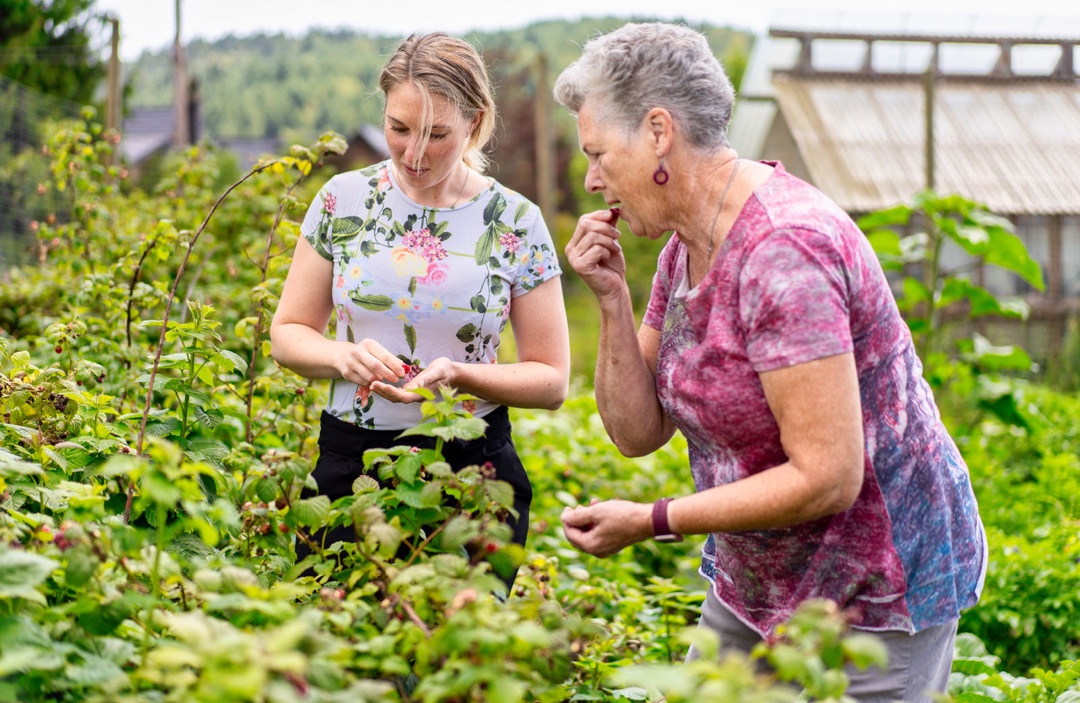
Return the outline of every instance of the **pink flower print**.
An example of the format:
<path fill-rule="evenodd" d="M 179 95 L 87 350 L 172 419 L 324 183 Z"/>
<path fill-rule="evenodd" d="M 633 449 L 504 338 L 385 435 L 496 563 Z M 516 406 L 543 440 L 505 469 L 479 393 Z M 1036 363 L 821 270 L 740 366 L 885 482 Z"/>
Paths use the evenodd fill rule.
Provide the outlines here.
<path fill-rule="evenodd" d="M 505 250 L 511 253 L 516 253 L 521 244 L 521 239 L 511 232 L 507 232 L 499 236 L 500 246 Z"/>
<path fill-rule="evenodd" d="M 472 400 L 467 400 L 462 402 L 462 407 L 467 413 L 473 414 L 476 412 L 477 406 L 476 402 Z"/>
<path fill-rule="evenodd" d="M 511 301 L 507 300 L 501 311 L 501 316 L 504 320 L 509 318 L 511 307 Z"/>
<path fill-rule="evenodd" d="M 323 200 L 323 209 L 325 213 L 334 216 L 336 213 L 336 204 L 337 200 L 335 195 L 332 193 L 326 193 Z"/>
<path fill-rule="evenodd" d="M 417 279 L 418 283 L 431 286 L 441 286 L 447 280 L 448 272 L 448 267 L 442 263 L 433 262 L 428 265 L 425 276 Z"/>
<path fill-rule="evenodd" d="M 356 391 L 354 395 L 354 399 L 359 398 L 363 406 L 366 406 L 369 400 L 370 396 L 370 388 L 365 386 L 358 386 Z"/>
<path fill-rule="evenodd" d="M 343 288 L 344 286 L 344 278 L 341 274 L 337 277 L 336 286 L 338 288 Z"/>
<path fill-rule="evenodd" d="M 379 174 L 379 179 L 376 187 L 378 191 L 385 191 L 391 186 L 389 170 L 388 168 L 383 168 Z"/>
<path fill-rule="evenodd" d="M 447 253 L 440 240 L 432 235 L 427 227 L 420 230 L 412 230 L 406 233 L 403 238 L 403 243 L 408 250 L 430 263 L 446 259 Z"/>

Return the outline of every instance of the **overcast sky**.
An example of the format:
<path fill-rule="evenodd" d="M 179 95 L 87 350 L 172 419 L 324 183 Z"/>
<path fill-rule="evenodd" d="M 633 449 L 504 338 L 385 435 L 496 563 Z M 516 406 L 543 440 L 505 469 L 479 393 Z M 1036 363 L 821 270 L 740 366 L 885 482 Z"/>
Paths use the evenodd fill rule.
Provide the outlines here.
<path fill-rule="evenodd" d="M 247 36 L 262 32 L 301 35 L 311 28 L 346 28 L 378 34 L 402 34 L 438 30 L 463 35 L 471 30 L 514 29 L 539 20 L 606 16 L 681 19 L 764 32 L 774 19 L 786 17 L 793 7 L 805 15 L 807 4 L 789 0 L 467 0 L 463 2 L 431 0 L 182 0 L 181 33 L 185 42 L 196 38 L 215 39 L 226 35 Z M 1080 37 L 1080 0 L 902 0 L 886 3 L 879 0 L 814 0 L 811 6 L 826 24 L 839 14 L 867 15 L 870 8 L 878 7 L 901 19 L 908 14 L 936 16 L 955 27 L 960 15 L 977 16 L 981 28 L 1022 28 L 1042 34 L 1044 30 Z M 163 48 L 173 43 L 175 0 L 97 0 L 96 9 L 109 12 L 120 19 L 122 59 L 135 59 L 143 50 Z"/>

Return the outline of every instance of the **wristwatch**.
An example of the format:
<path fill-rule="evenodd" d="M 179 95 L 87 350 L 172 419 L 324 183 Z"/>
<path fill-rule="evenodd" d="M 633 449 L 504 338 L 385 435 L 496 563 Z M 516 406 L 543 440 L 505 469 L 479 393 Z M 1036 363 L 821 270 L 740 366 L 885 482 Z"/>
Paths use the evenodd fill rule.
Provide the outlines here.
<path fill-rule="evenodd" d="M 671 502 L 671 498 L 662 498 L 653 503 L 652 514 L 652 522 L 654 534 L 654 539 L 659 542 L 679 542 L 683 540 L 682 535 L 676 534 L 670 529 L 667 512 L 669 503 Z"/>

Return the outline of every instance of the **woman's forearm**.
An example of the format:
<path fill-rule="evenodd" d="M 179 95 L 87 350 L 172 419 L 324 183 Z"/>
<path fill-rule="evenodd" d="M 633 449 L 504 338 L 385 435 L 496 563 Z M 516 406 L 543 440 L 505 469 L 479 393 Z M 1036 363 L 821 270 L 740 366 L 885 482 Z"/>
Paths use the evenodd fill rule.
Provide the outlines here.
<path fill-rule="evenodd" d="M 567 375 L 561 370 L 539 361 L 525 361 L 509 364 L 484 364 L 454 363 L 454 385 L 456 390 L 472 394 L 493 402 L 514 407 L 547 409 L 552 410 L 559 408 L 565 400 L 568 393 Z"/>
<path fill-rule="evenodd" d="M 341 374 L 336 362 L 337 356 L 336 347 L 342 343 L 328 338 L 305 324 L 296 323 L 274 325 L 271 329 L 271 355 L 278 364 L 306 378 L 317 379 L 339 378 Z"/>
<path fill-rule="evenodd" d="M 671 438 L 674 430 L 667 421 L 656 394 L 654 372 L 647 357 L 656 355 L 651 342 L 636 331 L 632 305 L 628 289 L 623 289 L 622 294 L 600 301 L 601 314 L 599 347 L 594 385 L 598 409 L 609 436 L 625 456 L 641 456 L 656 450 Z"/>

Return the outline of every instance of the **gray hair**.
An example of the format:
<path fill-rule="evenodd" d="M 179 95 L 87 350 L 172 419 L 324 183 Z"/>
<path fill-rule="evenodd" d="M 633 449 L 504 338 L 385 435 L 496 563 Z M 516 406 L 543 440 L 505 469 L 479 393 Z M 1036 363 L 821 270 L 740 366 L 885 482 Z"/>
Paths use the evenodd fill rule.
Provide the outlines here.
<path fill-rule="evenodd" d="M 726 134 L 734 103 L 734 89 L 722 66 L 713 54 L 704 35 L 686 26 L 662 23 L 632 23 L 586 42 L 581 56 L 561 73 L 554 86 L 555 99 L 576 115 L 588 100 L 599 118 L 613 123 L 628 134 L 638 127 L 650 109 L 658 107 L 667 108 L 692 145 L 707 152 L 727 147 Z"/>

